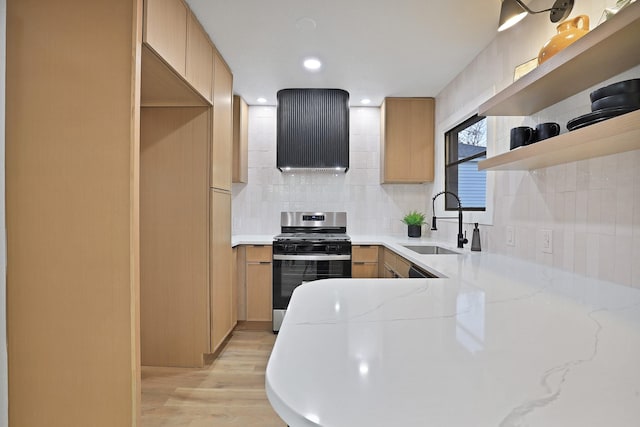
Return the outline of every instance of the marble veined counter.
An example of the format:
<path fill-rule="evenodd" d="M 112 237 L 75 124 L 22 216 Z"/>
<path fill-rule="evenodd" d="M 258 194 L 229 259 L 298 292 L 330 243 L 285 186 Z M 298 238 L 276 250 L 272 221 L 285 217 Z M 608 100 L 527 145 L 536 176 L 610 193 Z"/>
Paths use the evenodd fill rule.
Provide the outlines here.
<path fill-rule="evenodd" d="M 376 237 L 353 239 L 355 243 L 385 244 L 420 266 L 439 273 L 440 279 L 337 279 L 312 282 L 296 288 L 267 367 L 266 384 L 268 397 L 275 410 L 291 427 L 310 426 L 345 427 L 408 426 L 547 426 L 640 426 L 640 291 L 501 255 L 464 251 L 459 255 L 418 255 L 403 247 L 406 239 Z"/>

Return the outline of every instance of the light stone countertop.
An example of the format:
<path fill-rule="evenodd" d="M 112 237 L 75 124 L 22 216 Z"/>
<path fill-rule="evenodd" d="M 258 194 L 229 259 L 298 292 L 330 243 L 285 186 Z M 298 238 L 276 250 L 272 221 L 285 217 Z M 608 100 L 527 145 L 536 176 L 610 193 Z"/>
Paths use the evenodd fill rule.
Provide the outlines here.
<path fill-rule="evenodd" d="M 267 394 L 274 409 L 290 426 L 372 427 L 379 426 L 640 426 L 640 290 L 580 276 L 568 272 L 501 255 L 465 250 L 459 255 L 419 255 L 401 246 L 405 244 L 434 244 L 430 240 L 383 236 L 351 236 L 354 244 L 379 244 L 390 248 L 416 264 L 444 278 L 436 279 L 337 279 L 312 282 L 296 288 L 267 368 L 266 377 Z M 233 244 L 270 244 L 273 236 L 263 238 L 238 236 Z"/>

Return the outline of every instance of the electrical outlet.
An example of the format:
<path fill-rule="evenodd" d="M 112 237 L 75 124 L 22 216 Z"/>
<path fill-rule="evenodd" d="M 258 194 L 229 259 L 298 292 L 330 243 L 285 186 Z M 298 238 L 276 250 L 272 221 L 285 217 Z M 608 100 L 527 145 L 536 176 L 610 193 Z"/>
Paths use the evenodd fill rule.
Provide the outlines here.
<path fill-rule="evenodd" d="M 551 254 L 553 251 L 553 247 L 552 230 L 546 229 L 542 229 L 540 230 L 541 236 L 541 249 L 543 253 L 547 253 Z"/>
<path fill-rule="evenodd" d="M 507 226 L 506 229 L 506 244 L 509 246 L 515 246 L 515 234 L 514 227 L 512 226 Z"/>

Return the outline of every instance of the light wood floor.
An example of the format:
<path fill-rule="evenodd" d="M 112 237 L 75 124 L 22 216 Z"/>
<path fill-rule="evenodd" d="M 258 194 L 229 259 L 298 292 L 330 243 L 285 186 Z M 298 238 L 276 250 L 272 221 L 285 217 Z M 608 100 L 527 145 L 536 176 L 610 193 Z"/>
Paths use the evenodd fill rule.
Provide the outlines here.
<path fill-rule="evenodd" d="M 286 425 L 275 413 L 268 402 L 264 388 L 266 364 L 276 338 L 271 331 L 257 330 L 241 330 L 237 329 L 216 359 L 203 369 L 142 367 L 142 427 L 250 427 L 254 426 L 267 427 L 281 427 Z"/>

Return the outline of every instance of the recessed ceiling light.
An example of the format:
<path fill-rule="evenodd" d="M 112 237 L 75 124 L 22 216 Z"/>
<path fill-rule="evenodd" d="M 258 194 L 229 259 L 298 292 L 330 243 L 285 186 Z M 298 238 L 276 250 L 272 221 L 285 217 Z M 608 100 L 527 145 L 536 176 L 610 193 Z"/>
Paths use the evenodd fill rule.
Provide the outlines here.
<path fill-rule="evenodd" d="M 366 105 L 370 104 L 371 102 L 371 100 L 367 98 L 365 98 L 361 100 L 361 104 Z"/>
<path fill-rule="evenodd" d="M 309 70 L 316 70 L 320 69 L 322 65 L 320 61 L 318 59 L 314 58 L 306 58 L 303 63 L 305 68 Z"/>
<path fill-rule="evenodd" d="M 261 97 L 257 99 L 257 102 L 260 103 L 265 103 L 268 101 L 263 97 Z"/>

